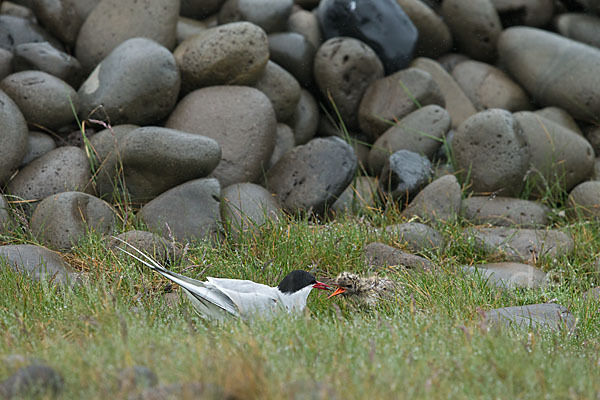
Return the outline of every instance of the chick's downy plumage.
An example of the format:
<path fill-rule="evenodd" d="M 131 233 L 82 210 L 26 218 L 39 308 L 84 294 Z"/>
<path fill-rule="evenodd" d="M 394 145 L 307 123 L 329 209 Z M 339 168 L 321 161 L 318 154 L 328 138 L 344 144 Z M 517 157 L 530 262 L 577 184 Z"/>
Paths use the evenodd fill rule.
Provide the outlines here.
<path fill-rule="evenodd" d="M 374 305 L 380 300 L 386 297 L 391 296 L 398 290 L 398 283 L 392 280 L 376 276 L 366 277 L 361 277 L 356 274 L 348 272 L 341 272 L 332 283 L 338 288 L 329 298 L 340 294 L 363 302 L 368 305 Z"/>

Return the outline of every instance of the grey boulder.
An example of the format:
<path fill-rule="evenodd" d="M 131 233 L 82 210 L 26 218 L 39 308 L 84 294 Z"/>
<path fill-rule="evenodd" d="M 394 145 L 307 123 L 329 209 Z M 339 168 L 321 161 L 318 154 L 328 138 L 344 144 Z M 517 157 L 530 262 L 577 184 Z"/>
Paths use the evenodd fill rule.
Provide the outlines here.
<path fill-rule="evenodd" d="M 431 163 L 428 158 L 408 150 L 399 150 L 388 157 L 388 161 L 383 168 L 381 174 L 380 185 L 383 190 L 390 193 L 394 199 L 407 200 L 418 193 L 421 188 L 426 185 L 432 175 L 432 168 Z"/>
<path fill-rule="evenodd" d="M 472 196 L 462 201 L 462 208 L 461 213 L 464 218 L 475 224 L 491 224 L 497 226 L 518 226 L 522 228 L 534 228 L 548 225 L 550 221 L 549 215 L 551 210 L 546 206 L 540 203 L 532 201 L 514 198 L 495 196 Z"/>
<path fill-rule="evenodd" d="M 464 266 L 463 270 L 480 276 L 485 281 L 490 284 L 502 289 L 525 288 L 533 289 L 545 286 L 547 282 L 547 274 L 540 269 L 527 264 L 508 262 L 501 262 L 499 263 L 477 264 L 473 266 Z"/>
<path fill-rule="evenodd" d="M 34 245 L 23 244 L 21 245 L 10 245 L 0 246 L 0 259 L 4 260 L 7 266 L 17 272 L 25 274 L 32 279 L 37 280 L 48 280 L 58 284 L 64 284 L 76 280 L 77 278 L 76 274 L 70 266 L 63 259 L 59 254 L 43 247 Z M 4 264 L 0 261 L 0 267 Z"/>
<path fill-rule="evenodd" d="M 18 168 L 28 149 L 28 131 L 26 121 L 18 107 L 10 97 L 0 90 L 0 119 L 2 122 L 2 129 L 0 129 L 0 143 L 3 143 L 0 147 L 0 186 L 4 186 L 12 175 Z"/>
<path fill-rule="evenodd" d="M 490 310 L 485 312 L 485 321 L 490 325 L 500 324 L 509 327 L 528 329 L 537 329 L 560 330 L 562 329 L 571 330 L 575 328 L 575 317 L 564 307 L 557 304 L 549 303 L 544 304 L 538 304 L 508 307 Z"/>
<path fill-rule="evenodd" d="M 445 241 L 441 233 L 425 224 L 414 222 L 408 222 L 399 224 L 391 225 L 386 227 L 385 230 L 389 238 L 414 252 L 432 251 L 437 251 L 443 249 Z"/>
<path fill-rule="evenodd" d="M 454 175 L 445 175 L 435 180 L 420 191 L 402 212 L 402 215 L 408 218 L 416 216 L 424 220 L 439 221 L 450 221 L 460 214 L 462 198 L 462 192 L 459 183 Z"/>

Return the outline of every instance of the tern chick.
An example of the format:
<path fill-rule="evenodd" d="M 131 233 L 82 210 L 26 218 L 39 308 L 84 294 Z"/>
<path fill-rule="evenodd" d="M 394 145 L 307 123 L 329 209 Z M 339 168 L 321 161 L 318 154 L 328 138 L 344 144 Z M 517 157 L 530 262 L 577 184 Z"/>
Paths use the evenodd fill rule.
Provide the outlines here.
<path fill-rule="evenodd" d="M 376 276 L 366 277 L 360 277 L 359 275 L 348 272 L 341 272 L 335 279 L 333 283 L 337 288 L 328 298 L 342 294 L 350 298 L 356 299 L 369 306 L 374 306 L 378 301 L 394 294 L 398 289 L 398 285 L 395 281 Z"/>

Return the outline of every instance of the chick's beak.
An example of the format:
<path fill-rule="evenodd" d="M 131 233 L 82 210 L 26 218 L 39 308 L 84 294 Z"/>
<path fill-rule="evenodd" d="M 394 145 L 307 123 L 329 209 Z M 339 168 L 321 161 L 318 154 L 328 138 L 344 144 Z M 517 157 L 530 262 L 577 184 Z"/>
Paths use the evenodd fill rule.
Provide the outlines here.
<path fill-rule="evenodd" d="M 338 287 L 332 294 L 327 297 L 330 298 L 332 297 L 343 293 L 346 292 L 346 289 L 341 287 Z"/>
<path fill-rule="evenodd" d="M 328 285 L 322 282 L 317 281 L 313 286 L 313 288 L 317 289 L 326 290 L 332 290 L 332 288 Z"/>

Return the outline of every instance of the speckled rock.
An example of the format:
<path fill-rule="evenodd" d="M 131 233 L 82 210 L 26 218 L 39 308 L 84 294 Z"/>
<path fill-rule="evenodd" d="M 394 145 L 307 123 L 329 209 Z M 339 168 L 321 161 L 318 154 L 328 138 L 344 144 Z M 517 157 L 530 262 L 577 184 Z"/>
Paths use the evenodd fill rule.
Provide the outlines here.
<path fill-rule="evenodd" d="M 2 48 L 0 48 L 0 80 L 11 74 L 13 71 L 13 63 L 14 57 L 13 52 Z"/>
<path fill-rule="evenodd" d="M 379 204 L 379 184 L 377 179 L 369 176 L 357 176 L 353 181 L 341 194 L 332 205 L 332 211 L 338 215 L 341 215 L 348 212 L 355 213 L 362 210 L 373 209 Z"/>
<path fill-rule="evenodd" d="M 408 218 L 416 216 L 423 220 L 440 221 L 448 221 L 453 219 L 460 214 L 462 196 L 462 192 L 455 175 L 445 175 L 435 180 L 421 190 L 402 212 L 402 215 Z"/>
<path fill-rule="evenodd" d="M 466 266 L 462 267 L 464 271 L 473 273 L 479 275 L 488 285 L 492 285 L 502 289 L 525 288 L 533 289 L 542 287 L 547 284 L 546 273 L 538 268 L 526 264 L 510 262 L 502 262 L 500 263 L 477 264 L 473 266 Z"/>
<path fill-rule="evenodd" d="M 32 161 L 55 149 L 56 148 L 56 144 L 52 137 L 48 135 L 41 132 L 34 131 L 30 131 L 28 137 L 28 149 L 26 154 L 21 162 L 20 167 L 22 167 L 28 164 Z"/>
<path fill-rule="evenodd" d="M 408 150 L 399 150 L 388 157 L 388 161 L 384 166 L 381 173 L 380 184 L 382 190 L 390 193 L 395 200 L 406 201 L 418 193 L 421 188 L 427 184 L 432 175 L 432 170 L 431 163 L 428 158 Z"/>
<path fill-rule="evenodd" d="M 569 194 L 567 202 L 569 215 L 574 218 L 580 216 L 586 219 L 600 219 L 600 181 L 588 181 L 580 184 L 573 188 Z"/>
<path fill-rule="evenodd" d="M 15 46 L 25 43 L 38 42 L 50 42 L 53 46 L 62 51 L 64 49 L 60 42 L 33 21 L 29 19 L 15 16 L 5 15 L 0 15 L 0 48 L 6 49 L 12 52 Z"/>
<path fill-rule="evenodd" d="M 568 191 L 577 184 L 589 178 L 592 174 L 594 162 L 594 152 L 591 145 L 586 139 L 567 128 L 530 112 L 521 112 L 513 115 L 522 130 L 524 138 L 529 149 L 530 157 L 531 172 L 528 177 L 533 196 L 539 196 L 547 191 L 547 185 L 554 187 L 558 185 Z"/>
<path fill-rule="evenodd" d="M 555 22 L 558 32 L 562 35 L 571 39 L 579 41 L 595 47 L 600 47 L 600 19 L 599 17 L 582 13 L 565 13 L 557 17 Z"/>
<path fill-rule="evenodd" d="M 234 184 L 223 189 L 222 194 L 221 213 L 223 221 L 235 237 L 245 233 L 249 233 L 256 234 L 260 232 L 260 228 L 269 221 L 275 222 L 279 220 L 283 215 L 281 208 L 275 197 L 267 190 L 261 186 L 250 183 L 242 183 L 240 184 Z"/>
<path fill-rule="evenodd" d="M 176 26 L 180 8 L 179 0 L 103 0 L 92 10 L 79 30 L 75 48 L 75 55 L 86 71 L 91 71 L 120 44 L 132 38 L 145 38 L 150 39 L 170 50 L 175 47 L 176 39 Z"/>
<path fill-rule="evenodd" d="M 368 266 L 374 266 L 384 268 L 391 266 L 396 266 L 408 268 L 408 269 L 418 271 L 430 271 L 435 269 L 434 263 L 422 257 L 408 253 L 406 253 L 398 249 L 379 242 L 372 242 L 365 246 L 364 250 L 365 254 L 365 261 Z"/>
<path fill-rule="evenodd" d="M 119 143 L 131 132 L 140 127 L 136 125 L 126 124 L 124 125 L 116 125 L 98 132 L 89 138 L 89 142 L 92 148 L 96 166 L 100 166 L 104 160 L 106 160 L 112 153 L 116 153 L 119 148 Z"/>
<path fill-rule="evenodd" d="M 311 43 L 314 48 L 318 48 L 322 43 L 322 38 L 318 20 L 315 14 L 306 10 L 299 9 L 294 11 L 293 12 L 288 19 L 287 24 L 287 31 L 301 34 Z"/>
<path fill-rule="evenodd" d="M 109 204 L 95 197 L 85 193 L 69 191 L 65 191 L 48 197 L 38 204 L 31 218 L 30 227 L 36 238 L 48 247 L 59 250 L 68 250 L 86 237 L 89 231 L 93 231 L 101 235 L 111 234 L 116 224 L 116 212 Z"/>
<path fill-rule="evenodd" d="M 435 58 L 447 53 L 452 48 L 452 37 L 449 28 L 441 17 L 431 8 L 424 2 L 417 0 L 396 0 L 416 27 L 418 31 L 418 39 L 416 44 L 415 53 L 416 56 Z"/>
<path fill-rule="evenodd" d="M 571 130 L 581 136 L 583 136 L 583 133 L 578 124 L 568 112 L 558 107 L 545 107 L 545 108 L 534 111 L 534 113 L 542 117 L 552 121 L 566 128 Z M 593 144 L 589 138 L 587 138 L 590 143 L 593 147 Z"/>
<path fill-rule="evenodd" d="M 120 249 L 135 253 L 135 251 L 124 243 L 122 241 L 132 245 L 149 255 L 159 262 L 168 264 L 182 258 L 182 251 L 171 242 L 153 233 L 139 230 L 131 230 L 115 236 L 119 239 L 111 238 L 108 246 L 117 254 L 121 254 Z"/>
<path fill-rule="evenodd" d="M 436 105 L 428 105 L 417 110 L 409 114 L 387 130 L 375 141 L 369 153 L 369 159 L 368 163 L 370 171 L 378 175 L 388 160 L 389 156 L 399 150 L 408 150 L 418 154 L 422 154 L 431 159 L 437 152 L 441 144 L 442 139 L 449 129 L 451 120 L 449 114 L 442 108 Z"/>
<path fill-rule="evenodd" d="M 291 150 L 295 147 L 295 140 L 294 133 L 288 125 L 282 123 L 278 123 L 274 148 L 269 161 L 268 168 L 270 168 L 277 163 L 278 160 L 287 152 Z"/>
<path fill-rule="evenodd" d="M 181 82 L 179 72 L 173 56 L 169 50 L 153 41 L 145 38 L 136 38 L 127 40 L 116 47 L 96 68 L 78 90 L 80 102 L 80 119 L 87 119 L 93 111 L 96 119 L 104 120 L 107 115 L 112 124 L 127 124 L 150 125 L 166 117 L 174 107 L 178 97 Z M 102 104 L 101 110 L 97 109 Z"/>
<path fill-rule="evenodd" d="M 452 144 L 457 167 L 464 175 L 469 171 L 473 191 L 490 193 L 495 192 L 503 196 L 511 196 L 519 194 L 523 185 L 523 179 L 529 165 L 530 150 L 520 127 L 509 111 L 497 109 L 491 109 L 474 115 L 461 124 L 453 137 Z"/>
<path fill-rule="evenodd" d="M 571 330 L 575 328 L 576 319 L 566 308 L 557 304 L 535 304 L 531 305 L 508 307 L 491 310 L 485 312 L 485 320 L 487 324 L 492 325 L 498 324 L 502 326 L 529 329 L 537 329 L 560 330 L 562 329 Z"/>
<path fill-rule="evenodd" d="M 96 0 L 36 0 L 31 2 L 32 9 L 40 23 L 50 32 L 68 46 L 71 47 L 75 44 L 78 34 L 86 18 L 92 10 L 100 1 Z"/>
<path fill-rule="evenodd" d="M 464 218 L 476 224 L 491 224 L 497 226 L 518 226 L 524 228 L 534 228 L 548 225 L 550 221 L 549 214 L 551 210 L 546 206 L 540 203 L 532 201 L 506 197 L 474 196 L 463 200 L 461 213 Z"/>
<path fill-rule="evenodd" d="M 28 123 L 51 130 L 55 130 L 69 124 L 75 120 L 75 113 L 79 107 L 78 96 L 74 89 L 65 82 L 51 75 L 41 71 L 24 71 L 9 75 L 0 82 L 0 87 L 6 94 L 10 96 L 17 105 Z"/>
<path fill-rule="evenodd" d="M 441 233 L 434 229 L 424 224 L 417 222 L 407 222 L 409 223 L 404 223 L 387 226 L 385 230 L 389 237 L 397 243 L 413 252 L 434 251 L 443 249 L 445 245 L 444 239 Z"/>
<path fill-rule="evenodd" d="M 502 26 L 498 15 L 491 0 L 478 0 L 476 3 L 469 0 L 445 0 L 442 5 L 441 10 L 441 15 L 446 23 L 449 27 L 455 43 L 459 50 L 474 59 L 489 62 L 493 61 L 496 57 L 496 44 L 499 36 L 502 31 Z"/>
<path fill-rule="evenodd" d="M 335 200 L 351 182 L 357 167 L 357 161 L 353 150 L 347 143 L 336 137 L 313 139 L 305 145 L 298 146 L 284 155 L 267 173 L 265 179 L 267 189 L 276 194 L 284 209 L 292 214 L 311 211 L 317 214 L 322 214 Z"/>
<path fill-rule="evenodd" d="M 59 254 L 40 246 L 25 244 L 20 245 L 10 245 L 0 246 L 0 257 L 5 259 L 8 267 L 20 272 L 28 275 L 31 279 L 38 280 L 47 279 L 57 284 L 63 284 L 76 281 L 76 275 L 72 268 L 67 264 Z"/>
<path fill-rule="evenodd" d="M 39 201 L 51 195 L 67 191 L 91 191 L 91 175 L 89 162 L 84 151 L 74 146 L 66 146 L 57 148 L 36 159 L 23 168 L 7 186 L 7 191 L 21 199 Z"/>
<path fill-rule="evenodd" d="M 270 101 L 262 92 L 254 88 L 238 86 L 215 86 L 194 91 L 181 100 L 167 121 L 166 127 L 183 131 L 200 134 L 212 138 L 219 143 L 222 153 L 222 160 L 211 175 L 219 180 L 224 187 L 235 183 L 256 181 L 266 169 L 275 144 L 276 128 L 276 120 L 274 111 Z"/>
<path fill-rule="evenodd" d="M 97 191 L 100 195 L 111 194 L 115 190 L 114 186 L 118 171 L 122 171 L 127 190 L 133 202 L 146 202 L 173 187 L 190 180 L 205 177 L 213 171 L 221 159 L 221 149 L 215 140 L 201 135 L 170 129 L 158 127 L 143 127 L 134 130 L 129 133 L 119 142 L 117 151 L 110 154 L 105 160 L 97 175 Z"/>
<path fill-rule="evenodd" d="M 457 65 L 452 72 L 452 76 L 460 86 L 478 111 L 494 108 L 504 109 L 513 112 L 527 110 L 531 109 L 531 104 L 527 95 L 522 88 L 518 85 L 506 74 L 500 70 L 488 64 L 476 61 L 466 61 Z"/>
<path fill-rule="evenodd" d="M 365 91 L 370 83 L 384 76 L 383 65 L 373 50 L 365 44 L 357 39 L 345 37 L 336 37 L 326 41 L 318 50 L 314 59 L 314 77 L 322 95 L 326 102 L 333 102 L 348 129 L 358 129 L 358 107 Z"/>
<path fill-rule="evenodd" d="M 427 105 L 434 104 L 441 106 L 445 105 L 444 97 L 439 87 L 430 74 L 422 70 L 414 68 L 409 68 L 372 82 L 365 92 L 359 106 L 358 115 L 360 128 L 374 140 L 391 126 L 389 121 L 400 119 L 419 108 Z"/>
<path fill-rule="evenodd" d="M 443 66 L 434 60 L 427 58 L 421 57 L 416 59 L 411 63 L 411 67 L 420 69 L 429 73 L 437 84 L 444 97 L 446 111 L 450 114 L 452 128 L 456 129 L 463 121 L 477 112 L 473 104 L 455 80 L 443 67 Z"/>
<path fill-rule="evenodd" d="M 574 247 L 574 243 L 572 238 L 563 232 L 551 229 L 546 230 L 540 229 L 522 229 L 498 227 L 499 228 L 480 228 L 466 229 L 463 233 L 466 237 L 475 238 L 476 248 L 481 251 L 485 251 L 496 256 L 503 256 L 507 261 L 525 262 L 527 263 L 534 262 L 541 257 L 550 257 L 557 258 L 572 253 Z"/>
<path fill-rule="evenodd" d="M 285 69 L 293 75 L 303 87 L 311 87 L 313 80 L 313 61 L 317 49 L 314 46 L 306 37 L 298 33 L 292 32 L 281 32 L 268 35 L 270 59 Z"/>
<path fill-rule="evenodd" d="M 181 15 L 185 17 L 196 19 L 201 19 L 209 16 L 217 12 L 222 5 L 226 0 L 205 0 L 201 1 L 193 0 L 181 0 Z"/>
<path fill-rule="evenodd" d="M 182 76 L 182 89 L 185 94 L 199 88 L 216 85 L 247 85 L 256 82 L 263 72 L 269 58 L 268 40 L 266 34 L 260 27 L 248 22 L 236 22 L 211 28 L 182 42 L 173 52 Z"/>
<path fill-rule="evenodd" d="M 542 27 L 547 25 L 552 18 L 555 10 L 555 2 L 552 0 L 491 0 L 502 22 L 502 26 L 506 28 L 510 26 L 523 25 L 535 27 Z"/>
<path fill-rule="evenodd" d="M 15 46 L 14 53 L 14 66 L 15 72 L 30 70 L 40 70 L 56 77 L 66 82 L 74 88 L 78 88 L 85 77 L 80 63 L 76 58 L 64 52 L 59 51 L 46 41 L 39 43 L 26 43 Z"/>
<path fill-rule="evenodd" d="M 64 386 L 64 379 L 60 373 L 52 367 L 41 364 L 34 364 L 19 369 L 12 375 L 0 383 L 0 396 L 6 399 L 21 398 L 55 398 L 61 394 Z"/>
<path fill-rule="evenodd" d="M 196 179 L 175 187 L 165 192 L 144 206 L 137 215 L 149 228 L 167 238 L 172 235 L 176 241 L 190 241 L 211 238 L 218 234 L 220 221 L 220 205 L 221 187 L 217 179 Z"/>
<path fill-rule="evenodd" d="M 218 16 L 219 24 L 223 24 L 241 21 L 247 21 L 260 26 L 266 33 L 281 31 L 285 30 L 288 18 L 292 12 L 293 0 L 227 0 L 220 9 Z"/>
<path fill-rule="evenodd" d="M 28 147 L 28 131 L 26 121 L 18 107 L 10 97 L 0 90 L 0 121 L 2 121 L 2 129 L 0 129 L 0 143 L 3 143 L 0 147 L 0 186 L 4 186 L 19 166 L 27 151 Z"/>
<path fill-rule="evenodd" d="M 298 145 L 305 144 L 315 136 L 319 122 L 320 117 L 318 104 L 310 92 L 302 88 L 300 97 L 295 110 L 294 114 L 289 122 L 289 124 L 293 131 L 295 139 L 295 143 Z"/>
<path fill-rule="evenodd" d="M 597 48 L 591 47 L 550 32 L 528 27 L 514 27 L 504 30 L 498 41 L 498 51 L 503 64 L 519 84 L 540 104 L 557 106 L 564 109 L 577 119 L 595 121 L 600 113 L 600 97 L 596 95 L 600 90 L 600 76 L 594 72 L 596 67 L 600 62 L 600 52 Z"/>
<path fill-rule="evenodd" d="M 269 61 L 259 79 L 253 86 L 263 92 L 268 97 L 272 104 L 278 121 L 285 122 L 291 119 L 295 113 L 298 102 L 300 98 L 301 91 L 300 86 L 296 79 L 288 72 L 272 61 Z"/>

